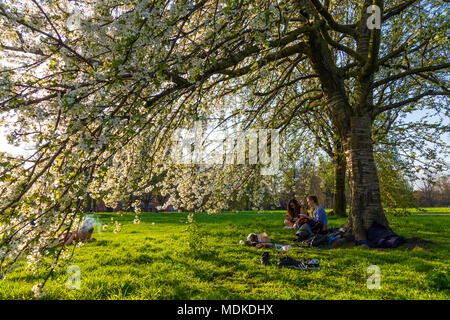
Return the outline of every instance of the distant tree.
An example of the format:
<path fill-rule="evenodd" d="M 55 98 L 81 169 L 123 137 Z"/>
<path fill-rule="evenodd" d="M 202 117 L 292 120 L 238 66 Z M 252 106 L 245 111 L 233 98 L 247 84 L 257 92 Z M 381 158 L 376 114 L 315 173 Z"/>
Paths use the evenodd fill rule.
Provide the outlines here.
<path fill-rule="evenodd" d="M 450 192 L 449 194 L 450 186 L 450 179 L 449 175 L 444 175 L 439 177 L 431 174 L 428 174 L 422 178 L 418 186 L 418 190 L 415 191 L 415 196 L 418 202 L 420 207 L 446 207 L 450 206 Z"/>

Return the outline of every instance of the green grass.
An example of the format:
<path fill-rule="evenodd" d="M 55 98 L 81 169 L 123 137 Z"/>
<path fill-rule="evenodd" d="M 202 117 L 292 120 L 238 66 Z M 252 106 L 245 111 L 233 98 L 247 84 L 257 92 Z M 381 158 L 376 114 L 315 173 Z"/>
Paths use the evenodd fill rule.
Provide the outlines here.
<path fill-rule="evenodd" d="M 417 237 L 433 241 L 424 248 L 416 247 L 413 251 L 405 247 L 382 251 L 358 247 L 333 249 L 293 249 L 287 253 L 296 259 L 315 258 L 320 260 L 321 270 L 307 271 L 278 268 L 275 264 L 263 267 L 260 263 L 260 255 L 265 250 L 270 251 L 272 263 L 283 253 L 275 249 L 259 249 L 239 244 L 239 239 L 245 239 L 248 233 L 265 231 L 274 242 L 282 244 L 293 244 L 294 230 L 282 228 L 283 213 L 230 212 L 213 215 L 195 214 L 197 232 L 186 224 L 186 213 L 145 213 L 139 225 L 132 224 L 134 215 L 126 214 L 118 219 L 123 225 L 121 233 L 113 233 L 114 226 L 110 225 L 108 229 L 94 234 L 98 241 L 86 244 L 77 250 L 72 265 L 78 265 L 81 271 L 81 289 L 68 290 L 66 283 L 69 276 L 64 269 L 54 274 L 47 284 L 44 299 L 449 299 L 449 249 L 448 232 L 450 225 L 450 216 L 414 216 L 400 217 L 388 216 L 391 226 L 395 232 L 408 238 Z M 32 287 L 44 273 L 40 272 L 34 276 L 27 274 L 20 268 L 0 284 L 0 299 L 33 299 Z M 369 276 L 366 272 L 369 265 L 377 265 L 381 271 L 381 289 L 368 289 L 366 283 Z M 342 225 L 346 219 L 329 216 L 329 226 L 334 227 Z M 115 213 L 103 213 L 97 216 L 106 224 Z"/>
<path fill-rule="evenodd" d="M 450 214 L 450 207 L 436 207 L 432 208 L 424 208 L 421 210 L 414 209 L 409 209 L 409 212 L 415 214 L 429 213 L 430 214 L 439 213 L 443 214 L 442 213 Z"/>
<path fill-rule="evenodd" d="M 408 208 L 406 209 L 407 213 L 412 214 L 450 214 L 450 207 L 430 207 L 428 208 Z M 332 209 L 326 209 L 327 213 L 328 212 L 332 211 Z M 347 213 L 349 213 L 350 209 L 347 208 Z"/>

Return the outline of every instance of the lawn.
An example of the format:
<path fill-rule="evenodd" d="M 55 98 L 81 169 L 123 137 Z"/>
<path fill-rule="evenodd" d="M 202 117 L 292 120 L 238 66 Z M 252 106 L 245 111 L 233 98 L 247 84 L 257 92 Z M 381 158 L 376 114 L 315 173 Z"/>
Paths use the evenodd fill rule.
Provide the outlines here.
<path fill-rule="evenodd" d="M 81 272 L 81 289 L 67 289 L 68 275 L 65 269 L 54 274 L 46 286 L 47 292 L 43 299 L 375 299 L 449 299 L 449 238 L 450 216 L 412 216 L 402 217 L 388 216 L 391 226 L 395 232 L 408 238 L 417 237 L 434 242 L 412 249 L 405 247 L 389 250 L 365 249 L 360 247 L 332 249 L 321 248 L 305 249 L 293 248 L 288 254 L 297 259 L 318 258 L 322 269 L 307 271 L 279 268 L 274 264 L 265 267 L 260 264 L 260 257 L 263 251 L 269 251 L 273 262 L 284 253 L 276 249 L 259 249 L 238 243 L 245 239 L 248 233 L 265 231 L 274 242 L 282 244 L 293 244 L 294 230 L 282 228 L 283 212 L 227 212 L 213 215 L 195 214 L 196 225 L 186 225 L 187 213 L 144 213 L 140 224 L 133 224 L 134 214 L 125 214 L 117 219 L 124 225 L 119 233 L 114 233 L 110 218 L 118 216 L 113 213 L 101 213 L 96 216 L 104 223 L 110 224 L 106 230 L 96 230 L 94 235 L 98 241 L 86 244 L 77 250 L 72 265 L 77 265 Z M 19 269 L 0 284 L 0 299 L 33 299 L 32 286 L 38 282 L 43 272 L 32 276 Z M 377 265 L 381 271 L 381 289 L 367 289 L 367 267 Z M 346 219 L 329 216 L 329 227 L 341 226 Z"/>
<path fill-rule="evenodd" d="M 431 208 L 413 209 L 409 209 L 409 212 L 413 214 L 450 214 L 450 207 L 434 207 L 436 208 Z"/>

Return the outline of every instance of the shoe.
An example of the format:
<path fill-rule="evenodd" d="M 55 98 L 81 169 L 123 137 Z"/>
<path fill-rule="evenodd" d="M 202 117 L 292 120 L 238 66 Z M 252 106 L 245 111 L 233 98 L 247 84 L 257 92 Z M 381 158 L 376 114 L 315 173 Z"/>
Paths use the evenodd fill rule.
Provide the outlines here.
<path fill-rule="evenodd" d="M 306 270 L 306 266 L 300 261 L 298 261 L 289 256 L 285 256 L 280 258 L 279 259 L 278 267 L 288 267 L 296 269 Z"/>
<path fill-rule="evenodd" d="M 303 261 L 298 261 L 297 265 L 294 268 L 294 269 L 307 270 L 308 268 L 309 267 L 302 262 Z"/>
<path fill-rule="evenodd" d="M 263 252 L 263 254 L 261 256 L 261 264 L 264 265 L 269 265 L 270 263 L 270 259 L 269 252 Z"/>
<path fill-rule="evenodd" d="M 319 261 L 316 259 L 307 259 L 303 261 L 302 262 L 308 267 L 306 268 L 312 270 L 315 269 L 320 269 Z"/>
<path fill-rule="evenodd" d="M 320 269 L 319 262 L 317 259 L 307 259 L 300 261 L 298 261 L 294 259 L 289 256 L 285 256 L 280 258 L 279 257 L 279 262 L 278 266 L 281 267 L 288 267 L 296 269 L 305 270 L 311 270 Z"/>
<path fill-rule="evenodd" d="M 293 259 L 289 256 L 285 256 L 278 258 L 278 266 L 281 267 L 288 267 L 293 265 Z"/>

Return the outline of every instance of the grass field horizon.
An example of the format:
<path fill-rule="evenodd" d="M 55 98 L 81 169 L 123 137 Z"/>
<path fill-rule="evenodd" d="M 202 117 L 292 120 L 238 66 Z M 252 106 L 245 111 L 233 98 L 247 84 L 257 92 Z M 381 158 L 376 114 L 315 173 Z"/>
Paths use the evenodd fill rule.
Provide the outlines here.
<path fill-rule="evenodd" d="M 53 274 L 45 287 L 46 293 L 41 299 L 224 299 L 280 299 L 293 300 L 328 299 L 449 299 L 449 249 L 448 232 L 450 225 L 450 216 L 399 216 L 387 215 L 391 228 L 398 234 L 408 238 L 416 237 L 433 242 L 412 248 L 404 246 L 394 249 L 377 250 L 358 247 L 329 249 L 325 248 L 295 248 L 285 253 L 276 248 L 259 249 L 238 243 L 250 233 L 266 232 L 274 243 L 294 245 L 295 231 L 283 228 L 283 211 L 241 211 L 214 214 L 194 213 L 195 224 L 187 224 L 187 213 L 142 213 L 141 224 L 133 224 L 134 213 L 98 213 L 94 215 L 104 224 L 110 224 L 106 230 L 95 230 L 93 235 L 98 241 L 85 244 L 76 250 L 74 259 L 69 264 L 79 267 L 81 274 L 81 289 L 68 289 L 67 282 L 69 275 L 64 268 Z M 33 275 L 26 273 L 21 266 L 0 283 L 0 299 L 33 299 L 32 287 L 46 274 L 44 269 Z M 320 270 L 303 271 L 277 267 L 276 259 L 286 254 L 296 259 L 315 258 L 320 260 Z M 371 289 L 367 288 L 367 267 L 377 265 L 381 272 L 381 289 Z M 260 257 L 263 251 L 270 252 L 272 265 L 267 266 L 260 265 Z M 329 227 L 340 227 L 346 219 L 329 215 Z M 111 216 L 122 224 L 120 233 L 114 233 Z M 450 213 L 450 208 L 426 208 L 426 212 Z"/>

